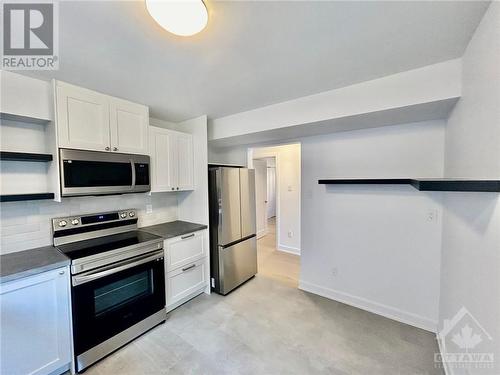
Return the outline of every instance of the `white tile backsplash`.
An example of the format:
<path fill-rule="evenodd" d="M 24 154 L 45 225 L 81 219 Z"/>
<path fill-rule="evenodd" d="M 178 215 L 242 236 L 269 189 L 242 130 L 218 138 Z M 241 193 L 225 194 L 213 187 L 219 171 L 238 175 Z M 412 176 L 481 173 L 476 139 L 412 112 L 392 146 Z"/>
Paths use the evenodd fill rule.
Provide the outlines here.
<path fill-rule="evenodd" d="M 0 204 L 0 253 L 4 254 L 48 245 L 52 243 L 50 220 L 55 217 L 77 215 L 133 208 L 138 211 L 138 226 L 146 226 L 176 220 L 178 216 L 177 205 L 177 195 L 170 193 L 156 193 L 154 194 L 134 194 L 98 197 L 86 197 L 66 198 L 60 203 L 49 201 L 13 202 Z M 146 214 L 146 207 L 149 203 L 154 208 L 151 214 Z"/>

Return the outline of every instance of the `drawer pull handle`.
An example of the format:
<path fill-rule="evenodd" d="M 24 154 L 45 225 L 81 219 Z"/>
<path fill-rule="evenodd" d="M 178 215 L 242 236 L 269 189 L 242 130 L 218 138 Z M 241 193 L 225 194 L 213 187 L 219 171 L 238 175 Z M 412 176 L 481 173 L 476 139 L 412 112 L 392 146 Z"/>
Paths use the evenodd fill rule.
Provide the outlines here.
<path fill-rule="evenodd" d="M 183 273 L 184 272 L 191 269 L 196 267 L 195 263 L 194 265 L 193 263 L 191 266 L 184 268 L 182 268 Z"/>
<path fill-rule="evenodd" d="M 183 236 L 181 238 L 182 240 L 190 238 L 195 236 L 195 234 L 193 233 L 185 236 Z"/>

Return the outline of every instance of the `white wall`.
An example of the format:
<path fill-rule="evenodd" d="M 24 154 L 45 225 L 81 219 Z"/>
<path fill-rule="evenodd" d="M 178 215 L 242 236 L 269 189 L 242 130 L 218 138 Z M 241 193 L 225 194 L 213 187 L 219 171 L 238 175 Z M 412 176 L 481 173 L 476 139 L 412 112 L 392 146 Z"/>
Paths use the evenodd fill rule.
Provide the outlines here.
<path fill-rule="evenodd" d="M 301 227 L 300 220 L 301 210 L 300 206 L 301 188 L 301 148 L 300 144 L 293 144 L 252 149 L 250 159 L 272 157 L 276 157 L 276 172 L 277 186 L 276 190 L 277 198 L 277 244 L 278 250 L 285 251 L 300 255 L 301 251 Z M 288 234 L 290 230 L 292 234 L 290 238 Z"/>
<path fill-rule="evenodd" d="M 492 342 L 482 333 L 483 341 L 473 350 L 485 353 L 495 353 L 496 369 L 449 369 L 448 374 L 498 374 L 500 370 L 500 199 L 498 193 L 446 193 L 444 198 L 443 236 L 440 309 L 439 320 L 441 330 L 445 319 L 451 319 L 461 307 L 465 307 L 480 323 L 492 337 Z M 449 177 L 480 178 L 500 179 L 500 3 L 493 1 L 469 44 L 463 57 L 463 95 L 449 118 L 446 131 L 446 150 L 445 175 Z M 458 347 L 449 342 L 446 347 L 451 352 L 460 351 Z"/>
<path fill-rule="evenodd" d="M 0 251 L 3 254 L 52 244 L 52 232 L 50 221 L 53 217 L 58 217 L 132 208 L 138 209 L 138 226 L 152 225 L 177 219 L 177 197 L 175 193 L 158 193 L 153 195 L 143 194 L 133 194 L 98 197 L 86 197 L 64 198 L 61 203 L 50 201 L 38 201 L 1 203 L 0 209 L 1 213 L 0 230 L 1 243 Z M 146 213 L 146 204 L 151 204 L 154 210 L 150 215 Z"/>
<path fill-rule="evenodd" d="M 187 132 L 193 134 L 194 162 L 194 182 L 195 190 L 188 192 L 180 192 L 178 195 L 178 219 L 182 220 L 200 223 L 208 225 L 209 221 L 208 202 L 208 170 L 207 166 L 208 162 L 207 155 L 207 116 L 203 116 L 178 123 L 178 130 Z"/>
<path fill-rule="evenodd" d="M 302 227 L 300 288 L 423 328 L 434 331 L 437 323 L 438 311 L 441 236 L 441 193 L 420 192 L 409 186 L 332 186 L 318 185 L 318 179 L 334 177 L 441 177 L 443 172 L 444 136 L 445 121 L 433 121 L 380 128 L 354 131 L 302 139 Z M 435 217 L 429 221 L 429 214 Z"/>
<path fill-rule="evenodd" d="M 208 159 L 209 163 L 218 164 L 233 164 L 247 166 L 247 146 L 229 147 L 220 148 L 209 145 L 208 148 Z"/>

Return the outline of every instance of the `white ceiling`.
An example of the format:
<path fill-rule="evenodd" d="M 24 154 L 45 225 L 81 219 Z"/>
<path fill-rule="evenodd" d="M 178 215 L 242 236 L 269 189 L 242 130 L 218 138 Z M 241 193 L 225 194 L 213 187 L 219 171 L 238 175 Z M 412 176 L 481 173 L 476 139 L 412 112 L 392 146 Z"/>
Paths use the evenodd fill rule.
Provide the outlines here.
<path fill-rule="evenodd" d="M 487 7 L 489 2 L 440 1 L 406 2 L 335 2 L 331 1 L 313 2 L 270 1 L 208 2 L 210 18 L 208 27 L 200 34 L 187 38 L 177 37 L 161 29 L 149 16 L 142 1 L 62 1 L 60 7 L 60 71 L 30 72 L 32 76 L 58 79 L 149 105 L 151 116 L 173 121 L 178 121 L 204 114 L 215 118 L 447 60 L 460 57 Z"/>

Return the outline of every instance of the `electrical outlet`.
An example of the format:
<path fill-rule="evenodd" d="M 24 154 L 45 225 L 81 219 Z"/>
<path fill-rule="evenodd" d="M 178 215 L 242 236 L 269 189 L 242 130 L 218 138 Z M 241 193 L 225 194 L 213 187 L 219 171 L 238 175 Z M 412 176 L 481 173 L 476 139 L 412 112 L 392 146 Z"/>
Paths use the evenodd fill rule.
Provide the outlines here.
<path fill-rule="evenodd" d="M 292 238 L 293 236 L 293 232 L 294 231 L 290 230 L 288 232 L 288 238 Z"/>
<path fill-rule="evenodd" d="M 147 214 L 151 214 L 153 211 L 153 206 L 151 204 L 147 204 L 146 207 L 146 212 Z"/>
<path fill-rule="evenodd" d="M 293 188 L 292 185 L 288 185 L 288 192 L 292 192 Z"/>

